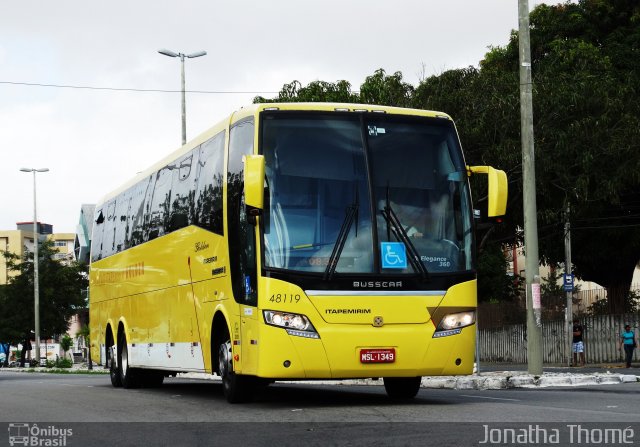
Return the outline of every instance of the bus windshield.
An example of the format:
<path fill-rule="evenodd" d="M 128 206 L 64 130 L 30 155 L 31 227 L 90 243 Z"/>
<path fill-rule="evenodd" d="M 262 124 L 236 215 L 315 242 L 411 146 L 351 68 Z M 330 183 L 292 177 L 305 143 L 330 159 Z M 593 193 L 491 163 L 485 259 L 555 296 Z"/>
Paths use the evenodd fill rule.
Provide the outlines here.
<path fill-rule="evenodd" d="M 261 149 L 266 165 L 266 185 L 264 217 L 264 268 L 283 269 L 329 276 L 336 274 L 426 275 L 470 270 L 472 259 L 471 207 L 465 165 L 453 123 L 448 119 L 367 113 L 363 114 L 289 113 L 263 113 Z"/>

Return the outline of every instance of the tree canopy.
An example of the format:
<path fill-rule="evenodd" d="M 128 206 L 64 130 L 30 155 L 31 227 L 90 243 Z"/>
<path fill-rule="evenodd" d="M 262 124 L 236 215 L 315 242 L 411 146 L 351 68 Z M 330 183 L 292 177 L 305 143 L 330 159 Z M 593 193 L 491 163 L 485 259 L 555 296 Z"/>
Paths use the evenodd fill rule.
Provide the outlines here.
<path fill-rule="evenodd" d="M 52 258 L 56 252 L 51 241 L 44 241 L 39 248 L 39 287 L 40 333 L 42 338 L 48 338 L 65 333 L 68 329 L 70 318 L 81 308 L 86 307 L 84 291 L 88 285 L 85 266 L 75 262 L 66 265 Z M 34 297 L 33 280 L 34 276 L 33 261 L 33 253 L 27 253 L 22 259 L 15 254 L 4 252 L 8 268 L 17 274 L 9 279 L 8 284 L 0 287 L 0 340 L 15 345 L 24 341 L 26 336 L 34 329 Z"/>
<path fill-rule="evenodd" d="M 635 0 L 581 0 L 576 3 L 537 6 L 530 14 L 531 51 L 532 55 L 536 181 L 540 255 L 542 262 L 552 265 L 564 262 L 564 226 L 567 207 L 572 228 L 572 258 L 575 273 L 582 279 L 597 282 L 607 289 L 609 311 L 619 313 L 626 311 L 633 272 L 640 259 L 640 91 L 640 4 Z M 357 93 L 346 80 L 333 83 L 316 81 L 303 88 L 298 81 L 285 85 L 274 101 L 334 101 L 374 103 L 445 111 L 456 120 L 468 164 L 491 164 L 507 172 L 510 187 L 508 213 L 504 223 L 492 233 L 493 243 L 521 243 L 523 223 L 519 86 L 518 33 L 513 30 L 508 45 L 490 49 L 479 66 L 450 70 L 424 80 L 415 88 L 403 81 L 400 71 L 388 76 L 382 68 L 366 79 Z M 267 101 L 257 97 L 256 102 Z"/>

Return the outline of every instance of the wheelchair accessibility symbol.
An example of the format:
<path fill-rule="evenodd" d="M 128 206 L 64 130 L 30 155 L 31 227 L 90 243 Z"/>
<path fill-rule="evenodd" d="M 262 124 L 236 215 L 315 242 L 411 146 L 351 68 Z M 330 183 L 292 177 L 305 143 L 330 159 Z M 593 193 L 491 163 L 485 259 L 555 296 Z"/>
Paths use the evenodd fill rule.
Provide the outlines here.
<path fill-rule="evenodd" d="M 382 242 L 381 246 L 382 268 L 399 269 L 403 269 L 407 268 L 407 262 L 406 249 L 404 243 L 394 242 Z"/>

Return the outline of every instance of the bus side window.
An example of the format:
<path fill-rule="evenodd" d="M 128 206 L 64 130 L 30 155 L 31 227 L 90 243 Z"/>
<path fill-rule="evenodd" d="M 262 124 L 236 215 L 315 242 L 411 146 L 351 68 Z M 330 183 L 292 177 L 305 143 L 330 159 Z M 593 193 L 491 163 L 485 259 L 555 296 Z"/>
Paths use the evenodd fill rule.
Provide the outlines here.
<path fill-rule="evenodd" d="M 104 221 L 105 221 L 104 216 L 102 208 L 95 213 L 95 217 L 96 216 L 91 235 L 91 262 L 99 261 L 102 257 L 101 253 L 101 249 L 103 234 L 104 226 L 105 228 Z"/>
<path fill-rule="evenodd" d="M 193 165 L 194 153 L 197 155 L 197 148 L 184 157 L 173 163 L 172 174 L 172 185 L 171 189 L 172 193 L 170 212 L 168 223 L 167 233 L 186 227 L 192 222 L 189 221 L 190 211 L 193 206 L 193 194 L 191 194 L 193 187 L 196 169 Z"/>
<path fill-rule="evenodd" d="M 143 242 L 144 203 L 145 196 L 151 177 L 147 177 L 135 185 L 132 190 L 132 196 L 129 208 L 128 229 L 126 241 L 126 248 L 130 248 L 138 245 Z"/>
<path fill-rule="evenodd" d="M 148 207 L 148 226 L 146 229 L 146 236 L 145 240 L 151 240 L 166 234 L 166 229 L 169 217 L 169 210 L 171 198 L 171 182 L 172 176 L 170 166 L 166 166 L 158 171 L 155 175 L 156 179 L 152 197 Z"/>
<path fill-rule="evenodd" d="M 118 196 L 114 223 L 115 227 L 114 243 L 115 249 L 115 254 L 125 249 L 125 241 L 128 222 L 128 211 L 131 200 L 131 196 L 134 188 L 129 189 Z"/>
<path fill-rule="evenodd" d="M 104 258 L 110 256 L 115 253 L 115 232 L 116 228 L 115 223 L 115 217 L 116 199 L 114 198 L 109 201 L 106 205 L 106 212 L 101 249 L 101 257 Z"/>
<path fill-rule="evenodd" d="M 193 209 L 191 211 L 191 221 L 196 225 L 220 235 L 224 235 L 223 224 L 223 171 L 225 134 L 224 130 L 200 146 L 197 152 L 197 178 L 195 185 Z"/>

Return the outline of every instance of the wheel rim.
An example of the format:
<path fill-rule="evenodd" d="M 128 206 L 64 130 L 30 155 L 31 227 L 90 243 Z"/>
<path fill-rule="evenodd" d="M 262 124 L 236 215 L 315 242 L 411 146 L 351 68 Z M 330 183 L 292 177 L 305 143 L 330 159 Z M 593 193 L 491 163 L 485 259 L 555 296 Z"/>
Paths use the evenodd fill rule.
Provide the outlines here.
<path fill-rule="evenodd" d="M 231 345 L 230 341 L 226 341 L 220 345 L 218 353 L 218 363 L 220 376 L 223 378 L 227 378 L 230 372 L 232 372 L 232 364 Z"/>
<path fill-rule="evenodd" d="M 126 343 L 123 343 L 122 346 L 120 363 L 121 367 L 122 375 L 126 376 L 127 371 L 128 367 L 128 358 L 127 347 Z"/>

